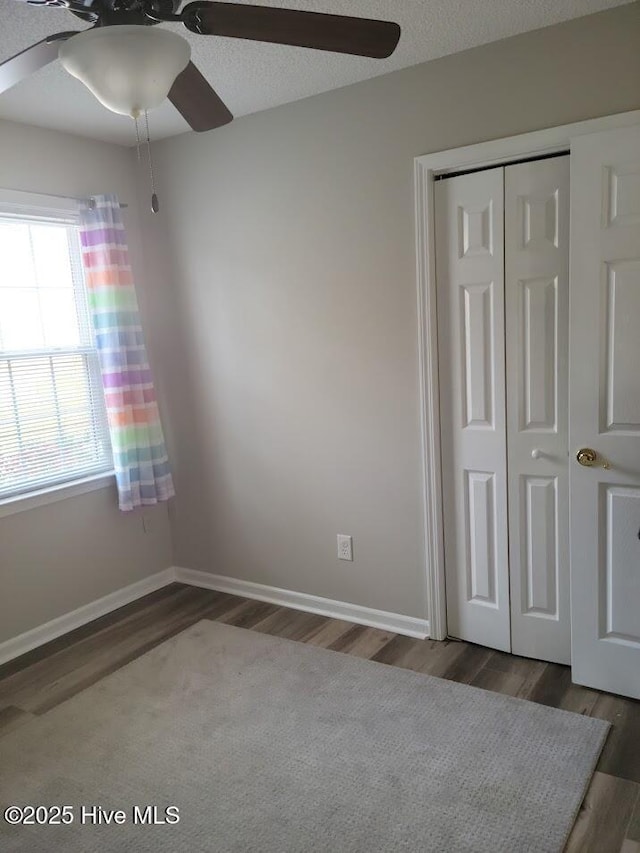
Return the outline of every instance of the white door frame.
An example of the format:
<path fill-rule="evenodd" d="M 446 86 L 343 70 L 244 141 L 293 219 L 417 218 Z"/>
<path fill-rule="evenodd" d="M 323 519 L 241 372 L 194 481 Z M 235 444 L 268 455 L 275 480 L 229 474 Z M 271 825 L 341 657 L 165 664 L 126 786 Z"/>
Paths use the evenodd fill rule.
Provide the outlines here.
<path fill-rule="evenodd" d="M 640 110 L 638 110 L 429 154 L 414 159 L 418 321 L 420 414 L 421 421 L 425 568 L 427 580 L 429 637 L 441 641 L 447 636 L 444 562 L 441 465 L 435 262 L 434 199 L 434 180 L 436 176 L 460 170 L 496 166 L 514 159 L 539 156 L 571 150 L 571 140 L 578 136 L 640 123 Z M 572 284 L 570 271 L 570 294 Z"/>

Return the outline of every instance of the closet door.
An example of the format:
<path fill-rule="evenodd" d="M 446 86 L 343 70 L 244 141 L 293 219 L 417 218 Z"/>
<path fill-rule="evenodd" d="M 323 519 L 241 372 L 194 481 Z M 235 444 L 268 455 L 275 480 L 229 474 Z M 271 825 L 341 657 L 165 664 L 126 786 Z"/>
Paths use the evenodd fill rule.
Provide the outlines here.
<path fill-rule="evenodd" d="M 640 126 L 576 138 L 572 144 L 572 271 L 570 379 L 572 650 L 573 678 L 578 683 L 640 699 L 640 191 Z"/>
<path fill-rule="evenodd" d="M 448 630 L 450 635 L 504 651 L 510 651 L 505 409 L 504 343 L 503 168 L 498 168 L 437 182 L 435 189 L 436 223 L 436 265 L 440 377 L 445 561 Z"/>
<path fill-rule="evenodd" d="M 569 164 L 569 155 L 505 167 L 505 286 L 507 445 L 512 653 L 567 664 L 571 660 L 569 603 L 568 410 Z"/>

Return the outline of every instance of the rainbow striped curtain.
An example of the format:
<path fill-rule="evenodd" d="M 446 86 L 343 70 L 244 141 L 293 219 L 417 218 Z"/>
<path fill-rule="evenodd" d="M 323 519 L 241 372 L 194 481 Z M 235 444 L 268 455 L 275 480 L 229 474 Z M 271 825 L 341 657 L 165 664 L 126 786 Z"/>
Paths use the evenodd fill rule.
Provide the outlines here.
<path fill-rule="evenodd" d="M 99 357 L 115 467 L 120 509 L 125 511 L 167 500 L 174 495 L 174 491 L 155 393 L 145 348 L 119 201 L 116 195 L 95 196 L 92 205 L 82 206 L 80 237 L 89 305 Z"/>

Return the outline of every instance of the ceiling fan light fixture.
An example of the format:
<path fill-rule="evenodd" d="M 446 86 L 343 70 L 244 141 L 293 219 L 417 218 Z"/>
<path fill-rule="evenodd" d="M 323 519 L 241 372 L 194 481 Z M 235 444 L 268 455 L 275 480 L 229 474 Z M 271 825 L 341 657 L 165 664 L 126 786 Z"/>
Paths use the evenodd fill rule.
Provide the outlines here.
<path fill-rule="evenodd" d="M 58 55 L 63 67 L 86 86 L 104 106 L 114 112 L 135 117 L 160 105 L 167 96 L 175 80 L 190 61 L 191 49 L 187 41 L 177 34 L 157 27 L 134 25 L 115 25 L 82 31 L 61 45 Z"/>

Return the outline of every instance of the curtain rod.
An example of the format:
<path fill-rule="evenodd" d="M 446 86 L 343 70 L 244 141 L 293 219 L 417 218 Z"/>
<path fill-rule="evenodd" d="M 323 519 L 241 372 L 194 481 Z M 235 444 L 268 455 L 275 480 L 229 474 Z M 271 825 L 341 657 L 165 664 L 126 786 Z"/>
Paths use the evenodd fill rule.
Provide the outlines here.
<path fill-rule="evenodd" d="M 87 202 L 92 210 L 95 206 L 95 200 L 93 196 L 89 196 L 81 198 L 58 194 L 36 192 L 6 188 L 9 192 L 22 192 L 45 197 L 55 198 L 82 203 Z M 127 203 L 120 203 L 120 208 L 123 209 L 129 208 Z"/>
<path fill-rule="evenodd" d="M 86 201 L 88 204 L 90 209 L 95 209 L 95 201 L 94 197 L 90 196 L 86 199 L 73 199 L 82 202 Z M 119 203 L 120 209 L 124 209 L 128 208 L 128 203 Z"/>

